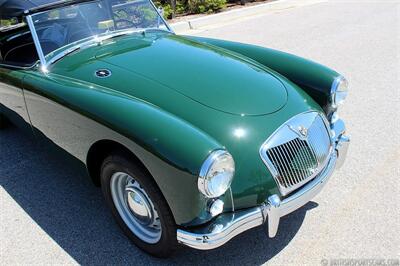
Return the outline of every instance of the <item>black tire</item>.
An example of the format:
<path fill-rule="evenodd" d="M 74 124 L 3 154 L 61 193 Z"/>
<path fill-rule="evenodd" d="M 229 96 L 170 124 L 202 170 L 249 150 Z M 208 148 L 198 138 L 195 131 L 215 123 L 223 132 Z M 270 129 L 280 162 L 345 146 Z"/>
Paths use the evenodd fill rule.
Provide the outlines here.
<path fill-rule="evenodd" d="M 10 122 L 7 119 L 4 115 L 0 113 L 0 129 L 3 129 L 8 127 Z"/>
<path fill-rule="evenodd" d="M 177 227 L 168 205 L 156 183 L 146 169 L 143 169 L 135 164 L 133 160 L 128 160 L 129 157 L 121 153 L 115 153 L 106 158 L 103 163 L 101 169 L 101 186 L 106 201 L 110 208 L 112 213 L 121 229 L 136 246 L 153 256 L 163 258 L 171 256 L 178 247 L 177 236 Z M 111 179 L 114 174 L 119 172 L 127 173 L 137 181 L 145 191 L 154 205 L 160 219 L 162 231 L 161 236 L 157 243 L 151 244 L 145 242 L 136 236 L 129 228 L 120 215 L 114 203 L 111 192 Z"/>

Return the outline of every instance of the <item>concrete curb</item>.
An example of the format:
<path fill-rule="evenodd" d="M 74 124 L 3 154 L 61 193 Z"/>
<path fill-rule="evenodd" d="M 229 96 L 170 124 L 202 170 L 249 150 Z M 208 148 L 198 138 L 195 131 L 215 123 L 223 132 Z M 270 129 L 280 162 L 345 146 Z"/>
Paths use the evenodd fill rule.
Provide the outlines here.
<path fill-rule="evenodd" d="M 270 2 L 253 6 L 241 8 L 237 9 L 216 14 L 208 15 L 171 24 L 171 26 L 177 34 L 178 33 L 187 32 L 191 30 L 198 30 L 210 26 L 218 24 L 227 23 L 246 17 L 263 14 L 268 12 L 272 10 L 274 11 L 286 9 L 301 6 L 309 5 L 318 3 L 322 2 L 326 2 L 326 0 L 278 0 L 276 1 Z"/>

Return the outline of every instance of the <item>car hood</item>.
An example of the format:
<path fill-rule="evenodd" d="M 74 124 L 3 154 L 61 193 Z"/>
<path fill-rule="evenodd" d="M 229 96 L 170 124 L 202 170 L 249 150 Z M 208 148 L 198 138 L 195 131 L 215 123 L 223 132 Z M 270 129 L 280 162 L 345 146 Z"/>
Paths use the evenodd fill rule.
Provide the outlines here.
<path fill-rule="evenodd" d="M 219 111 L 239 115 L 263 115 L 275 112 L 284 106 L 287 101 L 287 91 L 283 83 L 277 77 L 262 66 L 248 59 L 219 48 L 198 43 L 176 35 L 140 34 L 103 44 L 101 49 L 94 54 L 96 59 L 113 66 L 113 72 L 117 68 L 159 83 L 201 104 Z M 114 79 L 116 83 L 121 82 L 117 77 L 109 76 L 110 81 Z"/>

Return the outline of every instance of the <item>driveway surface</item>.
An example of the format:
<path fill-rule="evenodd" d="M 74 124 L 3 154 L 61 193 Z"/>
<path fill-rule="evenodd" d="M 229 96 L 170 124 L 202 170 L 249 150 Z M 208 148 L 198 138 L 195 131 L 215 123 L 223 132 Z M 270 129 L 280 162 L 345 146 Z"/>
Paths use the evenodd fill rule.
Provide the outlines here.
<path fill-rule="evenodd" d="M 93 187 L 78 163 L 72 160 L 65 160 L 61 151 L 50 152 L 12 127 L 0 133 L 0 265 L 19 264 L 147 264 L 256 265 L 267 263 L 277 265 L 298 264 L 327 265 L 336 263 L 343 259 L 354 259 L 354 263 L 365 259 L 386 260 L 400 258 L 400 192 L 400 123 L 399 100 L 400 72 L 400 3 L 396 1 L 333 1 L 276 11 L 226 24 L 195 31 L 194 34 L 251 43 L 287 51 L 319 62 L 338 70 L 348 78 L 352 89 L 345 106 L 341 108 L 341 115 L 346 121 L 352 140 L 347 160 L 343 168 L 335 174 L 324 190 L 311 203 L 282 219 L 278 235 L 273 239 L 267 239 L 262 228 L 257 228 L 241 235 L 217 250 L 203 252 L 184 248 L 173 258 L 166 260 L 154 259 L 140 251 L 125 238 L 113 220 L 105 205 L 100 189 Z"/>

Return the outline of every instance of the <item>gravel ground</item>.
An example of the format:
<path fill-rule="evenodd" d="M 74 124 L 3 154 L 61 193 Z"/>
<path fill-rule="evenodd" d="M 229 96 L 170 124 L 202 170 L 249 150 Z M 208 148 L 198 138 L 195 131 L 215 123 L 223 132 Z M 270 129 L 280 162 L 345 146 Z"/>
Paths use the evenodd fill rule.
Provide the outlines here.
<path fill-rule="evenodd" d="M 352 140 L 347 161 L 342 169 L 336 173 L 322 193 L 304 207 L 282 219 L 279 232 L 276 238 L 268 239 L 260 227 L 238 236 L 220 249 L 203 252 L 184 248 L 173 258 L 166 260 L 154 259 L 140 251 L 123 236 L 106 208 L 99 189 L 92 186 L 78 162 L 64 158 L 63 152 L 46 149 L 25 136 L 14 127 L 0 132 L 0 265 L 19 264 L 192 264 L 223 265 L 227 264 L 250 265 L 270 264 L 279 265 L 295 264 L 326 265 L 337 263 L 339 259 L 355 259 L 357 263 L 364 259 L 400 259 L 400 215 L 399 211 L 400 165 L 399 117 L 400 33 L 400 3 L 396 1 L 368 1 L 363 2 L 333 1 L 302 7 L 282 10 L 224 25 L 217 25 L 194 32 L 194 34 L 258 44 L 290 52 L 314 60 L 338 70 L 347 77 L 351 85 L 351 91 L 345 106 L 341 110 L 341 115 L 346 121 Z"/>

